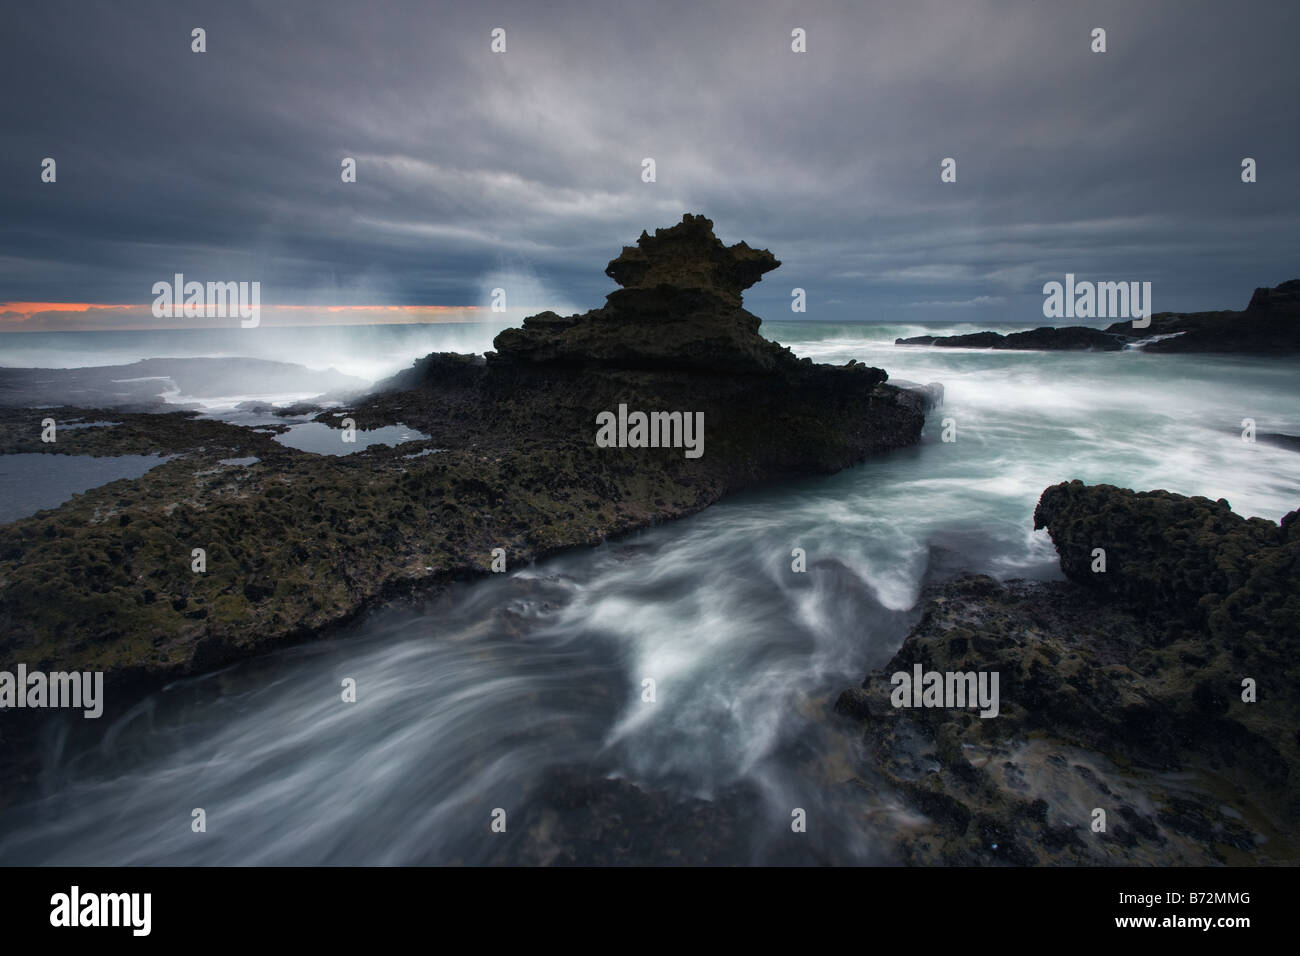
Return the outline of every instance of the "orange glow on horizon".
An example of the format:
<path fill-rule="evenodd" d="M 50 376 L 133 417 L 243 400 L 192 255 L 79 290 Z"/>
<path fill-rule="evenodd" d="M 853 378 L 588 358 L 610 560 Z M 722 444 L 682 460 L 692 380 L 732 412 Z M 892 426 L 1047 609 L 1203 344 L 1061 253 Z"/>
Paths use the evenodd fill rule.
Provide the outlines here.
<path fill-rule="evenodd" d="M 116 304 L 102 303 L 10 301 L 0 303 L 0 333 L 12 331 L 132 331 L 173 328 L 193 328 L 192 320 L 179 317 L 159 319 L 152 315 L 152 304 Z M 275 327 L 386 324 L 435 324 L 460 321 L 478 321 L 486 311 L 482 306 L 415 305 L 287 305 L 264 304 L 259 307 L 270 325 Z"/>
<path fill-rule="evenodd" d="M 345 305 L 337 306 L 293 305 L 276 305 L 268 304 L 261 307 L 285 310 L 356 311 L 428 311 L 433 312 L 478 311 L 481 306 L 417 305 Z M 151 308 L 152 304 L 65 303 L 57 302 L 0 302 L 0 312 L 14 311 L 29 314 L 40 312 L 83 311 L 94 309 L 142 309 Z"/>
<path fill-rule="evenodd" d="M 78 303 L 34 302 L 0 302 L 0 312 L 6 312 L 13 311 L 28 314 L 54 311 L 82 312 L 94 309 L 123 309 L 142 308 L 143 306 L 124 304 Z"/>

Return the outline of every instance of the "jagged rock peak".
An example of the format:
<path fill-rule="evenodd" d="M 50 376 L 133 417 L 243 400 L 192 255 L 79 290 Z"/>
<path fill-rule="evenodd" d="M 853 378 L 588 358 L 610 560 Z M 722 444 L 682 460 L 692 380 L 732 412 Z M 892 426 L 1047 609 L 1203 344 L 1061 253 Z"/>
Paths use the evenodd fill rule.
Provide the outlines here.
<path fill-rule="evenodd" d="M 493 365 L 513 364 L 672 370 L 706 370 L 712 373 L 767 373 L 792 368 L 800 362 L 790 351 L 759 335 L 760 319 L 743 308 L 741 292 L 780 264 L 768 250 L 754 250 L 743 242 L 727 247 L 713 234 L 713 224 L 707 217 L 688 214 L 673 227 L 642 234 L 636 246 L 625 247 L 619 257 L 609 262 L 606 272 L 623 286 L 608 294 L 604 307 L 568 317 L 546 312 L 525 318 L 522 328 L 504 330 L 494 340 Z M 871 370 L 883 381 L 883 371 Z"/>
<path fill-rule="evenodd" d="M 1248 313 L 1270 312 L 1300 312 L 1300 279 L 1291 279 L 1273 288 L 1266 287 L 1256 288 L 1246 309 Z"/>
<path fill-rule="evenodd" d="M 769 251 L 753 249 L 743 241 L 727 247 L 714 234 L 712 221 L 704 216 L 686 213 L 679 225 L 656 229 L 653 237 L 643 231 L 636 246 L 623 247 L 622 254 L 608 264 L 605 273 L 625 288 L 651 288 L 664 285 L 680 288 L 710 289 L 740 304 L 742 292 L 758 281 L 763 274 L 778 267 L 780 263 Z"/>

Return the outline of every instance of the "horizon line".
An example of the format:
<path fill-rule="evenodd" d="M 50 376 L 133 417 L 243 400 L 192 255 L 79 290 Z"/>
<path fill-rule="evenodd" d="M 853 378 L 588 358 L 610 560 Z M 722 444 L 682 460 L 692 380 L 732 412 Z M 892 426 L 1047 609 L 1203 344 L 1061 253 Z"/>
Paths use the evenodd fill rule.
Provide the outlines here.
<path fill-rule="evenodd" d="M 207 316 L 158 318 L 153 315 L 151 304 L 24 301 L 0 301 L 0 333 L 29 332 L 190 330 L 230 328 L 229 322 Z M 407 325 L 489 321 L 484 315 L 485 307 L 476 305 L 394 305 L 388 304 L 328 305 L 272 304 L 259 306 L 268 319 L 267 326 L 281 328 L 356 325 Z M 507 319 L 520 310 L 511 309 L 504 313 L 489 313 Z"/>

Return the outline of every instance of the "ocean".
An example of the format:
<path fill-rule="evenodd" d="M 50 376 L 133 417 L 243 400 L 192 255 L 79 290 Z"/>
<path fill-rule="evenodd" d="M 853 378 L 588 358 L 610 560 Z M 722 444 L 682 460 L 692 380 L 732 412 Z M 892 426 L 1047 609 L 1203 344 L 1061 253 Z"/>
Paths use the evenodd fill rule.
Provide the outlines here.
<path fill-rule="evenodd" d="M 717 862 L 786 862 L 792 808 L 807 811 L 807 862 L 870 863 L 882 860 L 879 833 L 915 822 L 895 795 L 858 777 L 867 763 L 852 728 L 827 717 L 837 694 L 889 659 L 918 615 L 915 604 L 928 577 L 968 569 L 1007 578 L 1059 579 L 1054 548 L 1031 518 L 1041 490 L 1068 478 L 1227 499 L 1237 513 L 1276 520 L 1300 506 L 1296 451 L 1241 438 L 1245 418 L 1261 432 L 1300 434 L 1300 383 L 1293 360 L 1223 356 L 1021 352 L 895 347 L 896 336 L 977 331 L 975 327 L 765 321 L 762 332 L 817 362 L 880 365 L 895 379 L 944 384 L 945 402 L 931 413 L 923 442 L 829 477 L 796 481 L 731 497 L 692 517 L 451 589 L 425 606 L 370 613 L 328 641 L 288 649 L 156 691 L 111 726 L 72 720 L 51 727 L 43 744 L 42 800 L 0 813 L 0 861 L 48 864 L 382 864 L 517 862 L 545 839 L 546 822 L 527 809 L 557 766 L 624 781 L 665 800 L 627 826 L 631 838 L 673 839 L 675 806 L 713 800 L 726 825 Z M 380 378 L 430 351 L 482 351 L 498 329 L 483 326 L 393 326 L 358 329 L 264 329 L 230 332 L 22 334 L 0 337 L 0 364 L 72 367 L 163 355 L 248 354 Z M 358 703 L 339 706 L 339 685 L 355 678 Z M 794 548 L 807 551 L 808 574 L 790 573 Z M 501 834 L 489 828 L 497 808 L 514 821 Z M 206 810 L 207 832 L 190 829 L 195 808 Z M 643 699 L 646 679 L 655 681 L 655 701 Z"/>

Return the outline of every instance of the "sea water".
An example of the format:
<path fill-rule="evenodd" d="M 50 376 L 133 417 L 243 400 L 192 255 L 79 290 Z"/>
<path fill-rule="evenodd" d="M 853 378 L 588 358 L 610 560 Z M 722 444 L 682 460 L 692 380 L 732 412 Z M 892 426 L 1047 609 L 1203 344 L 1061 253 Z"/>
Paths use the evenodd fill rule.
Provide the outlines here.
<path fill-rule="evenodd" d="M 806 479 L 731 497 L 692 517 L 453 589 L 427 606 L 369 614 L 336 640 L 292 648 L 156 691 L 109 727 L 51 726 L 43 745 L 40 798 L 0 814 L 0 862 L 78 864 L 366 864 L 509 861 L 538 833 L 520 826 L 548 768 L 576 767 L 670 797 L 658 820 L 627 819 L 629 831 L 652 826 L 656 840 L 674 840 L 673 801 L 713 800 L 730 821 L 714 862 L 787 862 L 791 808 L 807 811 L 809 855 L 823 862 L 874 862 L 884 858 L 867 825 L 908 825 L 900 799 L 872 784 L 852 725 L 827 717 L 837 694 L 889 660 L 916 618 L 915 602 L 928 575 L 972 569 L 1003 577 L 1058 578 L 1056 555 L 1045 533 L 1032 529 L 1032 511 L 1043 488 L 1068 478 L 1227 499 L 1238 513 L 1276 520 L 1300 505 L 1300 458 L 1294 450 L 1242 440 L 1245 418 L 1261 431 L 1300 434 L 1300 380 L 1292 360 L 1220 356 L 1021 352 L 895 347 L 894 337 L 971 328 L 765 323 L 763 333 L 820 362 L 860 361 L 887 369 L 893 378 L 944 384 L 945 403 L 931 412 L 922 442 L 831 476 Z M 515 824 L 493 834 L 490 814 L 500 807 Z M 791 551 L 806 550 L 808 573 L 791 572 Z M 192 809 L 206 809 L 207 833 L 191 831 Z M 345 678 L 356 680 L 357 703 L 340 702 Z M 756 804 L 731 802 L 738 786 L 760 795 Z M 654 702 L 645 701 L 645 680 L 654 680 Z"/>

